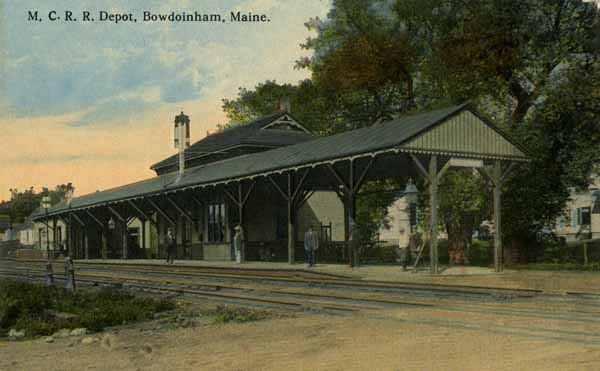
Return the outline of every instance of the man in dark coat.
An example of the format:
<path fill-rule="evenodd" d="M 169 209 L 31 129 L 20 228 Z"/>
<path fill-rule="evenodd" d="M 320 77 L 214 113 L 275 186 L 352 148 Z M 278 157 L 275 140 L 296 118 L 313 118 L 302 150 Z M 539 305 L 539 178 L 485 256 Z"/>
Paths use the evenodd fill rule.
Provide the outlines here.
<path fill-rule="evenodd" d="M 349 225 L 350 229 L 349 234 L 349 247 L 348 251 L 349 257 L 349 263 L 350 267 L 354 267 L 360 265 L 358 259 L 361 241 L 360 231 L 356 223 L 352 221 Z"/>
<path fill-rule="evenodd" d="M 169 229 L 168 227 L 166 236 L 167 248 L 167 263 L 173 264 L 176 253 L 176 241 L 172 231 L 170 227 Z"/>
<path fill-rule="evenodd" d="M 304 246 L 307 263 L 309 267 L 313 267 L 316 263 L 316 251 L 319 246 L 319 239 L 317 233 L 314 232 L 312 226 L 310 226 L 304 237 Z"/>

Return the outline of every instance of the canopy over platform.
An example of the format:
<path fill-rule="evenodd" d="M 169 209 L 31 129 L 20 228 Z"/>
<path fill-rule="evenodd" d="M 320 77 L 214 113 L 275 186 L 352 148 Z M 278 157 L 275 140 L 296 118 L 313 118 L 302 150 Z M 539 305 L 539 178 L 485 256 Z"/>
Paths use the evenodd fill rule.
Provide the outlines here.
<path fill-rule="evenodd" d="M 73 198 L 70 206 L 63 202 L 49 209 L 48 215 L 53 215 L 70 210 L 89 208 L 102 204 L 119 202 L 140 197 L 245 180 L 268 175 L 273 173 L 280 174 L 287 171 L 296 171 L 304 168 L 390 153 L 404 153 L 423 154 L 491 160 L 524 161 L 528 158 L 523 149 L 495 126 L 466 104 L 411 115 L 370 127 L 312 140 L 298 144 L 245 156 L 238 157 L 189 169 L 178 183 L 174 183 L 178 173 L 171 173 L 130 184 Z M 40 213 L 35 218 L 47 217 Z"/>
<path fill-rule="evenodd" d="M 78 212 L 89 214 L 92 209 L 108 207 L 112 204 L 130 204 L 138 200 L 166 197 L 170 194 L 197 194 L 205 188 L 222 189 L 229 194 L 228 187 L 236 185 L 240 188 L 239 197 L 233 197 L 241 212 L 243 205 L 242 189 L 244 184 L 249 185 L 248 192 L 252 190 L 257 181 L 273 186 L 288 199 L 291 209 L 295 203 L 294 198 L 305 190 L 332 190 L 337 192 L 348 208 L 351 222 L 354 218 L 356 194 L 364 181 L 376 179 L 423 174 L 429 182 L 432 206 L 432 258 L 436 261 L 435 248 L 437 196 L 437 184 L 444 171 L 451 166 L 470 166 L 477 167 L 492 180 L 499 196 L 499 189 L 508 167 L 502 165 L 527 160 L 526 152 L 507 135 L 467 104 L 463 104 L 423 113 L 408 115 L 395 120 L 335 135 L 309 140 L 296 144 L 210 163 L 187 169 L 181 178 L 176 172 L 169 173 L 135 183 L 74 198 L 68 205 L 65 201 L 49 209 L 47 213 L 34 215 L 34 219 L 45 219 Z M 423 161 L 429 161 L 428 169 L 423 165 Z M 287 190 L 281 185 L 286 183 L 287 176 Z M 132 214 L 141 214 L 139 209 Z M 497 255 L 497 266 L 501 263 Z"/>

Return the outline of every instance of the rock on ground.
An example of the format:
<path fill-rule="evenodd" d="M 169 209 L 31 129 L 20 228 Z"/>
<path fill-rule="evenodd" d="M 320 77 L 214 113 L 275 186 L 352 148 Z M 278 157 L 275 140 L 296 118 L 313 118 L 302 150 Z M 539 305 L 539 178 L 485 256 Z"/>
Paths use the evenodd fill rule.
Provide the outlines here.
<path fill-rule="evenodd" d="M 24 337 L 25 337 L 25 331 L 23 330 L 18 331 L 20 330 L 11 329 L 8 334 L 8 337 L 11 339 L 20 339 Z"/>
<path fill-rule="evenodd" d="M 81 344 L 85 345 L 89 345 L 94 343 L 95 341 L 96 340 L 92 337 L 87 337 L 81 340 Z"/>
<path fill-rule="evenodd" d="M 88 332 L 86 328 L 78 328 L 71 330 L 70 333 L 71 336 L 82 336 L 87 334 Z"/>

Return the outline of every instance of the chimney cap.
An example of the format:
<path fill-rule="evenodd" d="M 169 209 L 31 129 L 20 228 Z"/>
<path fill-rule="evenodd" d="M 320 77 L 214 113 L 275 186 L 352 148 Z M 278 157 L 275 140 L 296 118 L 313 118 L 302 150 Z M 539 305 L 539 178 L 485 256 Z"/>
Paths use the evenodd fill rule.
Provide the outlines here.
<path fill-rule="evenodd" d="M 183 111 L 182 110 L 179 116 L 178 114 L 175 118 L 175 124 L 186 123 L 190 123 L 189 116 L 185 115 Z"/>

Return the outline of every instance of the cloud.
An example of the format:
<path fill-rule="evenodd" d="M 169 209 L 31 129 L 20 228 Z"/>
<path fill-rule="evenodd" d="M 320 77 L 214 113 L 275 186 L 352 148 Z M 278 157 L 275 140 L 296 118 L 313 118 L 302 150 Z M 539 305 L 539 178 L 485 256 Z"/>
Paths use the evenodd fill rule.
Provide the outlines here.
<path fill-rule="evenodd" d="M 293 69 L 294 61 L 304 53 L 299 46 L 308 36 L 303 23 L 312 17 L 326 15 L 328 2 L 300 2 L 292 0 L 207 1 L 84 1 L 80 2 L 62 1 L 44 3 L 26 0 L 5 4 L 0 15 L 5 43 L 0 65 L 2 76 L 0 90 L 0 125 L 4 147 L 0 155 L 4 168 L 0 174 L 0 199 L 8 197 L 8 187 L 51 186 L 59 183 L 74 182 L 78 195 L 153 176 L 149 166 L 174 152 L 171 135 L 173 116 L 183 110 L 190 115 L 192 122 L 192 140 L 198 140 L 225 120 L 220 99 L 235 97 L 240 86 L 251 88 L 268 78 L 282 82 L 295 82 L 308 76 L 307 72 Z M 42 22 L 31 25 L 24 17 L 28 9 L 37 9 L 41 15 L 52 9 L 71 9 L 76 13 L 83 9 L 94 11 L 118 8 L 121 12 L 147 9 L 158 12 L 189 10 L 227 14 L 235 8 L 270 14 L 271 22 L 264 24 L 142 24 L 69 24 Z"/>

